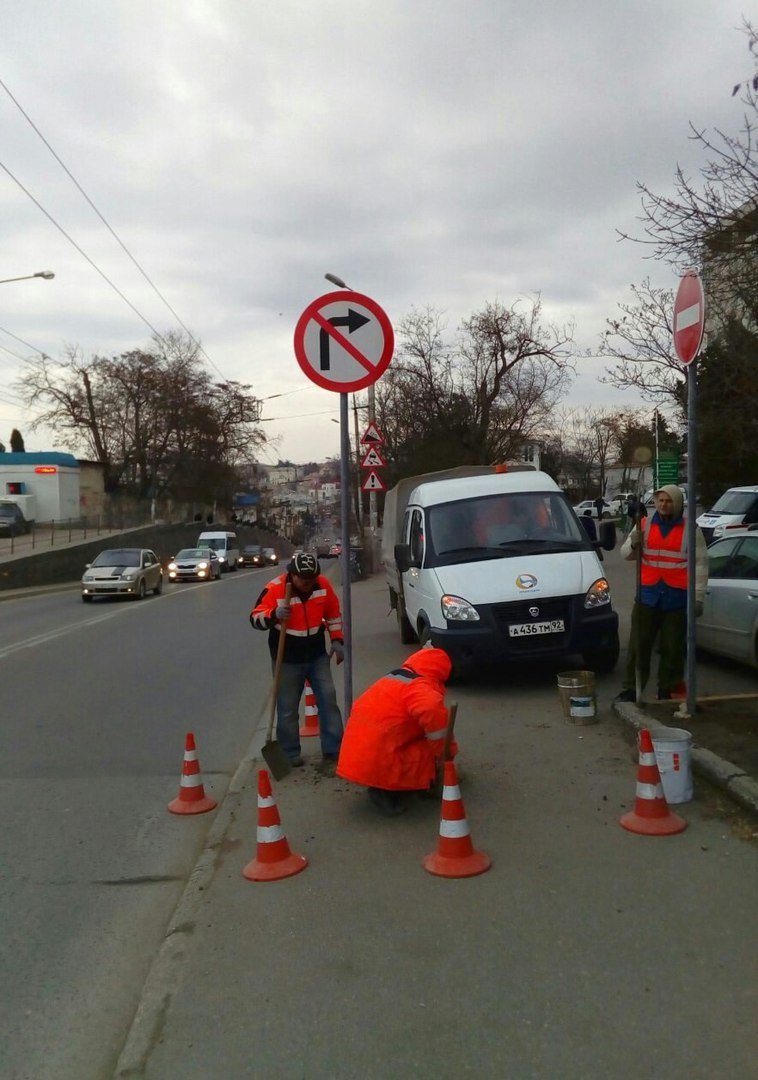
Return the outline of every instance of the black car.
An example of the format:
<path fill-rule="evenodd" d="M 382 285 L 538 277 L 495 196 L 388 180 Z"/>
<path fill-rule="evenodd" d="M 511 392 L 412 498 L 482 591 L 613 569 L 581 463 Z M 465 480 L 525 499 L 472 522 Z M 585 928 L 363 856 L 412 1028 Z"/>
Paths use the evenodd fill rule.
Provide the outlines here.
<path fill-rule="evenodd" d="M 237 565 L 244 567 L 259 567 L 264 565 L 264 560 L 261 545 L 245 545 L 241 550 Z"/>
<path fill-rule="evenodd" d="M 0 502 L 0 535 L 10 536 L 11 537 L 28 533 L 31 527 L 30 523 L 26 520 L 20 508 L 14 502 Z"/>

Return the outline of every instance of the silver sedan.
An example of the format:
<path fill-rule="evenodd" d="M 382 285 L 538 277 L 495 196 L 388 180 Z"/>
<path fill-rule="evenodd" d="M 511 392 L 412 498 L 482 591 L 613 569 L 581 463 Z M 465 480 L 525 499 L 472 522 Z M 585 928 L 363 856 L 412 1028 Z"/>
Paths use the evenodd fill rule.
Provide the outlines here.
<path fill-rule="evenodd" d="M 758 530 L 745 528 L 713 543 L 708 547 L 709 577 L 704 599 L 703 613 L 697 621 L 696 638 L 698 647 L 758 668 Z"/>
<path fill-rule="evenodd" d="M 95 596 L 113 596 L 124 595 L 138 600 L 144 598 L 149 590 L 160 595 L 163 585 L 163 571 L 157 555 L 151 549 L 119 548 L 102 550 L 92 562 L 86 566 L 81 585 L 83 602 L 91 602 Z"/>
<path fill-rule="evenodd" d="M 212 549 L 203 547 L 182 549 L 176 554 L 168 564 L 168 576 L 170 582 L 192 580 L 197 581 L 221 579 L 221 564 L 216 552 Z"/>

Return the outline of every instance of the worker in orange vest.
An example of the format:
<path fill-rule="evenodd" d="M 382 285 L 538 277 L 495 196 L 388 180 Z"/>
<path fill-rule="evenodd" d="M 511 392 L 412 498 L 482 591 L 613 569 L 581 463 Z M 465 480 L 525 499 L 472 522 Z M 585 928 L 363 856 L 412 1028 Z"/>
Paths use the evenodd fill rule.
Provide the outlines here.
<path fill-rule="evenodd" d="M 622 690 L 617 696 L 616 701 L 634 702 L 636 698 L 636 669 L 639 662 L 641 689 L 645 687 L 650 675 L 651 657 L 656 638 L 660 640 L 660 655 L 657 698 L 667 701 L 684 680 L 687 614 L 687 591 L 688 585 L 686 524 L 683 512 L 683 494 L 677 485 L 664 485 L 655 492 L 655 513 L 641 519 L 638 527 L 632 529 L 621 549 L 622 556 L 629 561 L 636 560 L 640 548 L 639 595 L 634 604 L 626 671 Z M 696 582 L 696 615 L 701 615 L 708 573 L 707 544 L 697 528 L 695 560 Z"/>
<path fill-rule="evenodd" d="M 407 810 L 409 792 L 428 792 L 433 788 L 443 754 L 449 713 L 444 703 L 445 684 L 451 674 L 451 660 L 443 650 L 428 645 L 408 657 L 401 666 L 379 679 L 354 702 L 345 731 L 337 765 L 337 776 L 368 787 L 369 799 L 378 811 L 386 816 L 395 816 Z M 453 740 L 449 752 L 452 757 L 458 750 Z"/>

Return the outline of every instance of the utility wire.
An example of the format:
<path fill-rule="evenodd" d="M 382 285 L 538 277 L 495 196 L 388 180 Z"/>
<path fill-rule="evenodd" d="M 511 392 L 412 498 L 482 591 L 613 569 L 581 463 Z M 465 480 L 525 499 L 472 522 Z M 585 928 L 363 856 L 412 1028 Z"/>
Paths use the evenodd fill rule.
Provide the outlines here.
<path fill-rule="evenodd" d="M 208 354 L 201 343 L 197 341 L 189 329 L 118 235 L 40 130 L 1 78 L 0 85 L 4 90 L 85 199 L 90 206 L 143 277 L 188 335 L 190 339 L 225 382 L 229 381 Z"/>
<path fill-rule="evenodd" d="M 158 331 L 124 294 L 97 265 L 80 246 L 63 228 L 9 169 L 1 160 L 0 166 L 6 173 L 60 232 L 120 297 L 139 318 L 155 335 L 167 349 L 168 345 Z"/>

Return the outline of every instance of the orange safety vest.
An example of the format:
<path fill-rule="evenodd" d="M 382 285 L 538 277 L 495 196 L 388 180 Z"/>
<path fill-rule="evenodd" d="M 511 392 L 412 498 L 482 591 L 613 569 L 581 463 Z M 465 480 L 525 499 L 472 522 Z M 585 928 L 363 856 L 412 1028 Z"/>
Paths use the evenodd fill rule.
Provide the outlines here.
<path fill-rule="evenodd" d="M 662 534 L 658 522 L 654 522 L 650 517 L 641 522 L 644 536 L 641 559 L 641 585 L 646 586 L 656 585 L 661 580 L 671 588 L 687 590 L 687 541 L 685 524 L 682 519 L 670 529 L 666 536 Z"/>
<path fill-rule="evenodd" d="M 310 661 L 325 651 L 324 630 L 328 630 L 331 642 L 343 642 L 343 631 L 339 600 L 330 582 L 325 576 L 319 575 L 313 593 L 303 598 L 294 591 L 290 600 L 290 617 L 286 624 L 284 655 L 284 663 L 298 663 Z M 275 611 L 280 601 L 284 600 L 288 575 L 284 573 L 271 581 L 265 586 L 250 614 L 251 625 L 256 629 L 269 631 L 269 648 L 273 658 L 276 654 L 279 637 L 279 626 L 275 618 Z"/>
<path fill-rule="evenodd" d="M 435 777 L 437 760 L 442 757 L 448 712 L 444 704 L 445 680 L 449 677 L 451 666 L 448 655 L 439 648 L 424 648 L 410 656 L 400 668 L 379 679 L 354 702 L 341 744 L 337 772 L 340 777 L 362 785 L 390 790 L 420 790 L 428 788 Z M 455 753 L 456 748 L 453 742 L 450 752 Z"/>

